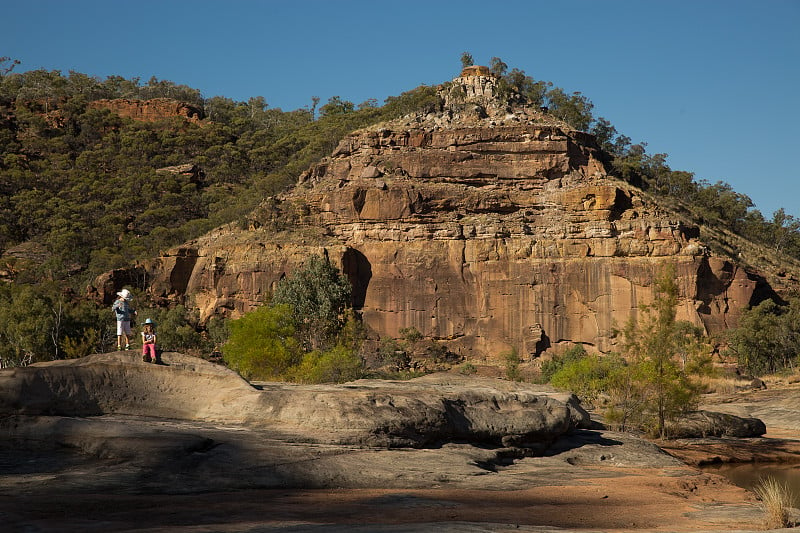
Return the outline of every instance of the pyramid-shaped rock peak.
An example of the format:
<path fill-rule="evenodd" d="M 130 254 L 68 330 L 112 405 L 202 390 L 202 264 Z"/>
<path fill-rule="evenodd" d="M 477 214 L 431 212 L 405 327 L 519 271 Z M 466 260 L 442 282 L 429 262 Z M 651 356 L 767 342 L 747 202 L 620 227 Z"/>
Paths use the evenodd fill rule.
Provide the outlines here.
<path fill-rule="evenodd" d="M 642 192 L 610 174 L 593 136 L 574 130 L 542 110 L 527 107 L 515 94 L 500 97 L 498 81 L 486 72 L 467 72 L 438 88 L 441 104 L 438 112 L 413 114 L 350 134 L 341 141 L 332 154 L 302 174 L 293 190 L 265 201 L 250 217 L 247 228 L 221 228 L 176 250 L 147 266 L 154 294 L 178 300 L 199 309 L 202 319 L 219 313 L 235 317 L 266 301 L 275 284 L 312 254 L 325 253 L 348 274 L 354 286 L 354 304 L 366 324 L 383 336 L 399 337 L 400 329 L 414 327 L 426 336 L 446 341 L 450 349 L 467 357 L 495 358 L 513 348 L 525 359 L 563 343 L 579 342 L 605 350 L 614 349 L 614 330 L 637 313 L 638 305 L 652 301 L 652 281 L 668 263 L 676 265 L 681 299 L 677 316 L 715 332 L 733 324 L 744 307 L 771 292 L 764 279 L 740 268 L 727 259 L 713 257 L 697 238 L 699 232 L 653 204 Z"/>

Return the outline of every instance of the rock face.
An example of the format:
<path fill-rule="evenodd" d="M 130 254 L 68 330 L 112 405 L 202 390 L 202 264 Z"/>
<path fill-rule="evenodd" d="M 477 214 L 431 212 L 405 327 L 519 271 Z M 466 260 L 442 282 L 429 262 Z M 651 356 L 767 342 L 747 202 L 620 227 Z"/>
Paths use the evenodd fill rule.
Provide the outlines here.
<path fill-rule="evenodd" d="M 639 305 L 652 301 L 652 281 L 667 264 L 675 265 L 680 294 L 678 316 L 715 333 L 736 323 L 740 310 L 773 294 L 764 278 L 723 257 L 713 257 L 699 237 L 699 231 L 657 206 L 639 189 L 610 175 L 593 137 L 573 130 L 549 114 L 517 104 L 513 95 L 504 98 L 495 78 L 477 70 L 440 87 L 441 109 L 438 113 L 409 116 L 350 134 L 329 156 L 301 175 L 294 190 L 266 201 L 250 218 L 248 228 L 222 227 L 141 267 L 154 296 L 187 304 L 199 310 L 203 319 L 220 314 L 236 317 L 265 301 L 275 284 L 312 254 L 326 254 L 349 275 L 354 287 L 354 304 L 367 325 L 383 336 L 399 336 L 400 329 L 414 327 L 424 335 L 446 342 L 451 350 L 465 356 L 490 359 L 514 347 L 526 359 L 561 343 L 583 343 L 604 351 L 614 348 L 613 330 L 637 314 Z M 100 280 L 110 298 L 126 281 L 122 272 Z"/>
<path fill-rule="evenodd" d="M 139 121 L 152 122 L 171 117 L 182 117 L 191 122 L 198 122 L 205 117 L 202 110 L 183 102 L 166 98 L 156 98 L 148 100 L 118 99 L 105 99 L 93 101 L 88 104 L 88 108 L 106 109 L 123 117 Z"/>
<path fill-rule="evenodd" d="M 165 366 L 142 363 L 138 357 L 122 353 L 97 355 L 78 360 L 58 361 L 0 371 L 0 415 L 81 417 L 105 415 L 143 416 L 215 423 L 273 430 L 306 442 L 394 447 L 421 447 L 456 441 L 512 447 L 541 452 L 552 442 L 573 430 L 590 424 L 589 417 L 572 395 L 555 392 L 551 389 L 493 379 L 468 378 L 454 375 L 434 375 L 405 382 L 362 380 L 343 385 L 294 385 L 270 383 L 257 390 L 230 370 L 198 359 L 168 352 L 163 355 Z"/>

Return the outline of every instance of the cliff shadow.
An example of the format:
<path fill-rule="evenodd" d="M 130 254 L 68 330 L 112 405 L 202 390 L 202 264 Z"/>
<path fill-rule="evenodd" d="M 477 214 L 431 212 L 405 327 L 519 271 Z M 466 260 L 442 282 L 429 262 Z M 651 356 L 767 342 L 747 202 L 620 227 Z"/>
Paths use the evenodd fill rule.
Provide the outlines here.
<path fill-rule="evenodd" d="M 347 275 L 352 286 L 352 297 L 354 309 L 358 310 L 362 309 L 366 299 L 367 290 L 372 276 L 371 264 L 365 255 L 358 250 L 349 247 L 344 253 L 342 257 L 342 265 L 344 274 Z"/>

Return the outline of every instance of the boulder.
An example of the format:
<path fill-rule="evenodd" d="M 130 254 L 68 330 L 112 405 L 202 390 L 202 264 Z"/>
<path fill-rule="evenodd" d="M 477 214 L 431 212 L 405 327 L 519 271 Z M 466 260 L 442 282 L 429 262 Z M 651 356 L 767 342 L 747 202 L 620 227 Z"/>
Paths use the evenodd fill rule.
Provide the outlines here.
<path fill-rule="evenodd" d="M 154 417 L 239 425 L 251 428 L 268 428 L 302 441 L 335 444 L 352 444 L 387 447 L 416 447 L 437 446 L 447 442 L 466 442 L 523 448 L 537 454 L 559 437 L 579 427 L 588 427 L 589 417 L 572 395 L 558 393 L 548 388 L 493 379 L 475 378 L 446 374 L 428 376 L 408 381 L 363 380 L 341 385 L 295 385 L 283 383 L 265 383 L 256 388 L 225 367 L 169 351 L 162 356 L 163 365 L 151 365 L 128 353 L 102 354 L 76 360 L 50 362 L 0 371 L 0 415 L 88 417 L 108 414 Z"/>
<path fill-rule="evenodd" d="M 738 438 L 761 437 L 767 432 L 764 422 L 757 418 L 746 418 L 730 414 L 707 411 L 697 411 L 686 415 L 667 425 L 667 434 L 673 438 L 733 437 Z"/>

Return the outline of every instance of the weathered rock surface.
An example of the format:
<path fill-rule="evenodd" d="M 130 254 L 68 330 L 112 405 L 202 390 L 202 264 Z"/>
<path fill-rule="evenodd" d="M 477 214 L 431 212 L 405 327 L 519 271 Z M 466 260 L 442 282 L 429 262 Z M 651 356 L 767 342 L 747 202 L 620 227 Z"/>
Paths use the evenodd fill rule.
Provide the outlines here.
<path fill-rule="evenodd" d="M 526 359 L 562 342 L 581 342 L 604 351 L 615 347 L 613 331 L 652 299 L 652 281 L 666 264 L 676 264 L 680 298 L 678 316 L 715 333 L 736 323 L 740 310 L 774 294 L 765 278 L 730 259 L 712 255 L 694 228 L 677 214 L 662 209 L 639 189 L 611 175 L 592 136 L 573 130 L 549 114 L 499 98 L 495 79 L 476 72 L 440 87 L 441 112 L 407 117 L 348 135 L 330 155 L 302 175 L 293 191 L 267 200 L 251 215 L 248 229 L 225 226 L 139 267 L 142 272 L 120 271 L 105 275 L 97 284 L 108 297 L 135 278 L 151 280 L 148 289 L 155 298 L 181 302 L 199 310 L 203 320 L 215 315 L 237 316 L 263 303 L 279 280 L 301 264 L 311 254 L 326 253 L 348 275 L 354 287 L 354 304 L 367 325 L 383 336 L 399 336 L 400 329 L 414 327 L 428 337 L 442 340 L 456 353 L 475 358 L 491 358 L 514 347 Z"/>
<path fill-rule="evenodd" d="M 451 444 L 429 449 L 383 449 L 302 443 L 268 430 L 132 417 L 101 416 L 87 419 L 55 417 L 4 417 L 0 445 L 0 496 L 0 512 L 9 531 L 189 531 L 197 529 L 220 531 L 343 531 L 362 526 L 363 531 L 539 531 L 634 530 L 704 531 L 759 530 L 760 508 L 744 490 L 725 483 L 721 478 L 692 470 L 647 442 L 625 434 L 580 430 L 562 442 L 556 452 L 540 457 L 519 458 L 510 450 Z"/>
<path fill-rule="evenodd" d="M 205 117 L 202 110 L 183 102 L 167 98 L 155 98 L 147 100 L 121 99 L 106 99 L 96 100 L 88 103 L 86 107 L 98 109 L 107 109 L 114 113 L 123 117 L 139 121 L 152 122 L 173 117 L 181 117 L 191 122 L 198 122 Z"/>
<path fill-rule="evenodd" d="M 735 416 L 742 420 L 753 420 L 758 425 L 764 424 L 766 431 L 763 436 L 740 438 L 709 433 L 703 438 L 683 438 L 661 443 L 662 448 L 689 464 L 700 465 L 716 465 L 726 463 L 742 463 L 795 465 L 800 463 L 800 403 L 799 399 L 800 383 L 772 381 L 767 388 L 758 387 L 739 390 L 732 393 L 720 393 L 704 396 L 702 407 L 704 412 L 713 411 L 718 416 Z"/>
<path fill-rule="evenodd" d="M 762 513 L 748 493 L 715 476 L 693 470 L 650 443 L 627 434 L 575 428 L 586 420 L 573 398 L 509 382 L 442 375 L 404 382 L 359 381 L 339 387 L 300 387 L 266 383 L 260 391 L 223 368 L 175 353 L 164 354 L 165 367 L 143 363 L 133 354 L 119 353 L 0 371 L 0 496 L 0 513 L 7 530 L 40 531 L 320 531 L 342 531 L 360 527 L 365 531 L 529 531 L 646 530 L 695 531 L 758 530 Z M 392 448 L 388 439 L 342 444 L 354 435 L 376 436 L 376 426 L 418 445 L 418 427 L 440 428 L 448 415 L 451 441 L 424 448 Z M 529 429 L 549 425 L 557 436 L 535 456 L 517 446 L 536 436 Z M 522 442 L 487 444 L 502 435 L 525 436 Z M 396 419 L 399 431 L 385 426 L 388 419 Z M 419 424 L 420 414 L 432 421 Z"/>
<path fill-rule="evenodd" d="M 743 417 L 753 417 L 763 420 L 769 433 L 778 430 L 790 432 L 796 434 L 800 433 L 800 383 L 796 382 L 789 383 L 785 382 L 763 387 L 757 387 L 738 391 L 732 394 L 718 395 L 706 401 L 705 408 L 711 410 Z"/>
<path fill-rule="evenodd" d="M 697 411 L 684 416 L 668 425 L 668 433 L 673 438 L 731 437 L 739 438 L 762 437 L 767 431 L 765 423 L 761 419 L 749 417 L 745 418 L 730 414 L 706 411 Z"/>
<path fill-rule="evenodd" d="M 552 442 L 576 428 L 590 426 L 589 417 L 572 395 L 555 392 L 551 389 L 493 379 L 468 378 L 454 375 L 428 376 L 407 382 L 362 380 L 343 385 L 313 385 L 265 384 L 260 391 L 226 368 L 194 358 L 170 352 L 163 355 L 164 365 L 151 365 L 140 361 L 138 356 L 118 353 L 91 356 L 83 359 L 43 363 L 0 371 L 0 415 L 33 415 L 80 416 L 119 415 L 157 417 L 270 429 L 306 442 L 419 447 L 455 441 L 518 447 L 540 453 Z"/>

